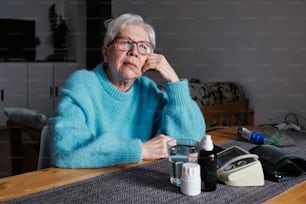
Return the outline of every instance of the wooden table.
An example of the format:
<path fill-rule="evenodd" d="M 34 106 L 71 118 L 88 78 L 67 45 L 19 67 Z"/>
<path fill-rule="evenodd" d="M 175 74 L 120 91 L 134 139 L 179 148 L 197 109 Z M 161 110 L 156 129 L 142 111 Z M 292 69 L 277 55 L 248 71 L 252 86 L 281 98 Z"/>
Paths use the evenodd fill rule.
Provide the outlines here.
<path fill-rule="evenodd" d="M 70 169 L 50 168 L 18 175 L 0 179 L 0 201 L 3 201 L 23 196 L 42 191 L 52 188 L 79 181 L 98 176 L 107 173 L 116 171 L 150 162 L 151 161 L 142 161 L 144 162 L 133 164 L 112 166 L 112 167 L 93 169 Z M 293 203 L 297 204 L 301 203 L 305 203 L 306 199 L 306 181 L 302 183 L 297 185 L 285 192 L 273 198 L 266 202 L 268 204 L 289 203 Z M 236 128 L 228 128 L 224 129 L 219 129 L 208 133 L 212 135 L 215 144 L 218 144 L 232 140 L 237 138 Z M 251 126 L 247 128 L 252 129 Z"/>

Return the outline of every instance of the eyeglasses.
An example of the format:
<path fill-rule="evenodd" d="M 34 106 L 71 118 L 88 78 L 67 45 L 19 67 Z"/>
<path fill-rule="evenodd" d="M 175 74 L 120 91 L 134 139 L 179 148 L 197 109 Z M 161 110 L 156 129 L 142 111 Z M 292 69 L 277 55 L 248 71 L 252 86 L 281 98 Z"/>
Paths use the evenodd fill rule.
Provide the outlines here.
<path fill-rule="evenodd" d="M 144 55 L 148 55 L 152 53 L 154 49 L 154 47 L 152 43 L 147 41 L 137 41 L 139 42 L 134 41 L 129 38 L 125 37 L 118 37 L 113 40 L 113 41 L 108 44 L 108 46 L 113 43 L 121 50 L 124 51 L 128 51 L 132 49 L 134 45 L 135 44 L 136 44 L 139 54 Z"/>

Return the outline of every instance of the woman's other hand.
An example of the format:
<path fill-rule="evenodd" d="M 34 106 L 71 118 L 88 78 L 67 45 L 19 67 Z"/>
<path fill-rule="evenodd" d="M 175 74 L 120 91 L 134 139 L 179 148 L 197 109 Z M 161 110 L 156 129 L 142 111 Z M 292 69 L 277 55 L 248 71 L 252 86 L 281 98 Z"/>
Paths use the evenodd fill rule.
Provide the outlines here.
<path fill-rule="evenodd" d="M 152 160 L 164 158 L 168 157 L 167 144 L 168 141 L 172 139 L 174 139 L 170 137 L 162 134 L 155 137 L 148 141 L 142 143 L 142 156 L 144 160 Z"/>

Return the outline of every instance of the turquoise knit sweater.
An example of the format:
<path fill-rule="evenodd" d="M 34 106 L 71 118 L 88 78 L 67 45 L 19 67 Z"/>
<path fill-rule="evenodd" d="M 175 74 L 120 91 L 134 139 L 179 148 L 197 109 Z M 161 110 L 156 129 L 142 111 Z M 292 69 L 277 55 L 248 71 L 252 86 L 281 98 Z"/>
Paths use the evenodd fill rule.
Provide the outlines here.
<path fill-rule="evenodd" d="M 199 141 L 205 133 L 205 123 L 201 112 L 196 103 L 191 99 L 187 79 L 176 83 L 166 83 L 166 92 L 161 91 L 152 80 L 144 76 L 138 78 L 128 92 L 124 92 L 120 91 L 113 86 L 108 79 L 101 64 L 91 71 L 85 70 L 78 70 L 69 77 L 61 89 L 61 99 L 54 115 L 48 120 L 48 124 L 52 140 L 51 141 L 51 152 L 53 163 L 56 167 L 73 168 L 89 168 L 102 167 L 125 163 L 140 162 L 142 159 L 142 142 L 146 141 L 159 134 L 164 134 L 176 138 L 191 138 Z"/>

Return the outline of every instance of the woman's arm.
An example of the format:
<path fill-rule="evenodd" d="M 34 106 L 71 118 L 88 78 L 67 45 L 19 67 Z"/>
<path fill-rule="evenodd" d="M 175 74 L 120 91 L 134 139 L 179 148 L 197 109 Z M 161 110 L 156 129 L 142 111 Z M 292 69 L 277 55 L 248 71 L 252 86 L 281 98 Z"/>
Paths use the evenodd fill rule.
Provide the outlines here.
<path fill-rule="evenodd" d="M 166 86 L 166 92 L 168 97 L 168 101 L 166 102 L 166 106 L 162 106 L 164 102 L 161 103 L 162 115 L 157 115 L 156 119 L 157 118 L 161 118 L 161 129 L 159 133 L 168 135 L 172 137 L 179 138 L 191 138 L 199 140 L 204 136 L 205 132 L 205 125 L 203 116 L 197 104 L 191 99 L 189 90 L 188 81 L 184 80 L 180 81 L 178 76 L 173 68 L 166 59 L 164 55 L 160 54 L 152 53 L 148 57 L 144 66 L 143 67 L 143 72 L 150 70 L 154 70 L 159 73 L 162 78 L 167 81 Z"/>
<path fill-rule="evenodd" d="M 48 122 L 52 135 L 53 161 L 56 167 L 73 168 L 92 168 L 108 166 L 117 164 L 137 162 L 141 161 L 141 141 L 137 139 L 119 139 L 113 136 L 112 132 L 103 131 L 98 134 L 94 130 L 89 128 L 82 109 L 75 104 L 69 102 L 69 98 L 64 98 L 58 108 L 58 115 L 50 119 Z"/>
<path fill-rule="evenodd" d="M 161 129 L 160 133 L 168 135 L 175 138 L 189 138 L 194 139 L 200 141 L 204 135 L 206 129 L 203 115 L 195 101 L 190 97 L 188 82 L 187 80 L 181 80 L 183 81 L 172 83 L 166 83 L 166 91 L 168 98 L 167 102 L 161 113 Z"/>
<path fill-rule="evenodd" d="M 54 164 L 58 167 L 71 168 L 91 168 L 108 166 L 125 163 L 140 162 L 142 158 L 142 144 L 139 139 L 135 139 L 114 133 L 114 129 L 119 128 L 109 117 L 114 113 L 103 111 L 102 100 L 100 95 L 96 94 L 101 92 L 101 86 L 95 76 L 90 72 L 80 72 L 70 77 L 66 82 L 62 90 L 61 100 L 57 108 L 55 115 L 48 120 L 48 124 L 52 139 L 52 155 Z"/>

